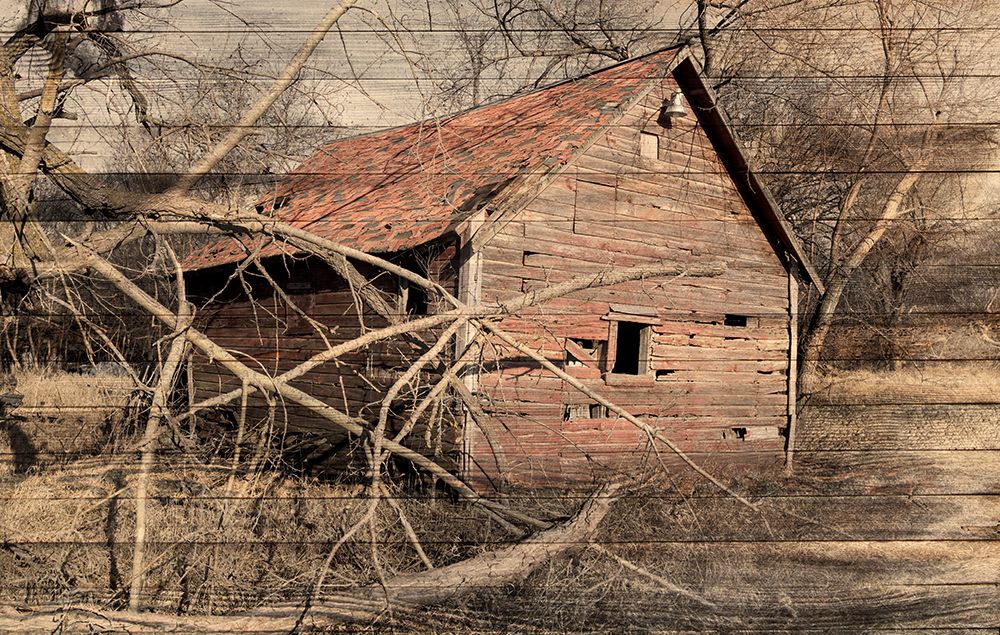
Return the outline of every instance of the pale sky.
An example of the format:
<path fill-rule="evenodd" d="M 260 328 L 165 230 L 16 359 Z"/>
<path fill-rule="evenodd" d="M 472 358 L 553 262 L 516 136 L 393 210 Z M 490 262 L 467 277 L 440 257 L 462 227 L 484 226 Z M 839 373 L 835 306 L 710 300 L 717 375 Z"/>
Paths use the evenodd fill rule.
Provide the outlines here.
<path fill-rule="evenodd" d="M 358 4 L 372 11 L 351 10 L 314 53 L 306 68 L 306 88 L 319 96 L 315 108 L 334 124 L 371 129 L 401 124 L 442 112 L 427 110 L 436 103 L 436 86 L 430 78 L 414 70 L 400 50 L 404 48 L 412 61 L 424 56 L 434 68 L 448 68 L 448 59 L 454 59 L 455 38 L 438 3 L 443 0 L 363 0 Z M 284 66 L 335 0 L 301 0 L 296 2 L 265 0 L 184 0 L 177 6 L 151 15 L 141 32 L 129 35 L 150 48 L 182 54 L 203 63 L 233 65 L 234 50 L 263 74 L 272 74 Z M 132 107 L 114 81 L 98 81 L 77 90 L 67 108 L 81 116 L 77 121 L 58 120 L 51 139 L 70 152 L 88 169 L 100 169 L 108 152 L 108 140 L 122 120 L 135 121 L 124 113 Z M 147 82 L 144 87 L 152 103 L 163 109 L 183 107 L 189 100 L 186 89 L 195 73 L 169 82 Z M 657 5 L 666 27 L 690 22 L 690 0 L 661 0 Z M 29 0 L 0 0 L 0 27 L 8 30 L 24 20 Z M 849 55 L 857 43 L 857 34 L 845 31 L 830 38 L 831 55 Z M 400 41 L 394 40 L 378 19 L 412 29 Z M 262 92 L 271 81 L 262 76 L 253 88 Z M 966 72 L 990 74 L 994 68 L 969 68 Z M 964 36 L 969 46 L 977 44 L 974 32 Z M 998 56 L 985 56 L 985 63 L 995 64 Z M 34 63 L 45 64 L 43 55 L 37 52 Z M 983 183 L 1000 181 L 992 175 L 983 177 Z M 330 136 L 317 132 L 317 145 Z M 134 30 L 137 22 L 125 26 Z"/>
<path fill-rule="evenodd" d="M 372 12 L 353 10 L 346 14 L 310 59 L 304 76 L 311 79 L 305 86 L 319 95 L 316 105 L 325 118 L 340 125 L 373 128 L 387 127 L 435 115 L 436 87 L 432 80 L 412 67 L 422 57 L 445 69 L 457 43 L 436 0 L 415 2 L 391 0 L 391 8 L 381 0 L 358 3 Z M 203 63 L 234 64 L 232 54 L 239 49 L 247 62 L 260 63 L 272 74 L 286 63 L 333 3 L 328 1 L 275 2 L 271 0 L 184 0 L 178 6 L 151 14 L 143 32 L 129 35 L 150 48 L 179 53 Z M 49 138 L 73 154 L 87 169 L 100 169 L 114 133 L 108 126 L 117 126 L 131 105 L 112 81 L 100 81 L 76 90 L 67 108 L 81 115 L 77 121 L 58 120 Z M 151 102 L 165 108 L 182 107 L 186 100 L 184 78 L 176 82 L 145 85 Z M 9 30 L 26 19 L 28 0 L 0 0 L 0 29 Z M 671 27 L 677 23 L 688 0 L 662 0 L 658 9 Z M 397 40 L 378 24 L 380 20 L 414 29 Z M 37 53 L 34 63 L 45 64 L 44 55 Z M 262 77 L 257 87 L 263 91 L 269 82 Z"/>

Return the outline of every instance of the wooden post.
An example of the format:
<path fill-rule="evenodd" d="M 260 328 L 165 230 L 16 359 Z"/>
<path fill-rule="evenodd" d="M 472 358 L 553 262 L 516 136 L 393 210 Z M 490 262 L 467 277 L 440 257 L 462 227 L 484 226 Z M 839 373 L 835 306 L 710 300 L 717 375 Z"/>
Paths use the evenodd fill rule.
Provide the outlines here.
<path fill-rule="evenodd" d="M 482 252 L 472 240 L 485 220 L 482 215 L 475 215 L 461 234 L 459 250 L 458 300 L 467 306 L 478 306 L 480 301 L 482 273 Z M 459 471 L 459 475 L 465 482 L 470 479 L 473 464 L 472 455 L 472 440 L 473 428 L 472 415 L 467 407 L 463 407 L 463 419 L 462 444 Z M 459 330 L 455 339 L 455 361 L 460 360 L 476 337 L 476 327 L 468 320 Z M 470 394 L 475 395 L 478 389 L 478 369 L 466 369 L 459 378 Z"/>
<path fill-rule="evenodd" d="M 797 422 L 798 336 L 798 299 L 798 266 L 793 261 L 788 270 L 789 332 L 789 356 L 787 384 L 787 438 L 785 468 L 785 473 L 791 473 L 793 469 L 793 463 Z"/>

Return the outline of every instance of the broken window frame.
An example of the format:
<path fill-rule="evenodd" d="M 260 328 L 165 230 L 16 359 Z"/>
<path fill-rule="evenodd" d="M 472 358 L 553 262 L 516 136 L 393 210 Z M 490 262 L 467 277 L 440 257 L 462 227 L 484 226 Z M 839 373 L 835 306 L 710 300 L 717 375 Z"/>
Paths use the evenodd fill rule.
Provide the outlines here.
<path fill-rule="evenodd" d="M 606 419 L 610 417 L 608 409 L 605 405 L 598 403 L 569 403 L 563 404 L 563 422 L 576 421 L 582 421 L 598 419 Z"/>
<path fill-rule="evenodd" d="M 601 318 L 609 322 L 609 331 L 603 368 L 605 380 L 610 383 L 634 381 L 647 382 L 655 379 L 652 361 L 652 351 L 655 337 L 654 326 L 662 324 L 657 309 L 650 307 L 611 304 L 608 314 Z M 621 323 L 635 324 L 639 326 L 637 374 L 613 372 L 617 364 L 618 344 L 618 337 Z"/>
<path fill-rule="evenodd" d="M 590 338 L 565 338 L 564 345 L 565 352 L 563 369 L 588 368 L 600 371 L 602 362 L 607 348 L 606 340 Z M 590 342 L 589 348 L 585 343 Z"/>

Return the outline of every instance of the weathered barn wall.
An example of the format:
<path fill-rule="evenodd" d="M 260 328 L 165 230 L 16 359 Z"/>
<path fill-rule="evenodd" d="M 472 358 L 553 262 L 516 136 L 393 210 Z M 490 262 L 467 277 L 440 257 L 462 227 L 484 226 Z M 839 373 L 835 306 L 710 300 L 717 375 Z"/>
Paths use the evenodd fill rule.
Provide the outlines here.
<path fill-rule="evenodd" d="M 482 256 L 482 302 L 491 301 L 581 274 L 654 262 L 726 263 L 726 274 L 715 278 L 650 279 L 578 293 L 502 323 L 559 365 L 566 361 L 566 338 L 604 342 L 605 362 L 566 365 L 566 370 L 629 411 L 663 429 L 667 436 L 695 455 L 716 454 L 719 461 L 777 462 L 784 444 L 780 431 L 786 426 L 789 313 L 787 273 L 720 162 L 705 131 L 691 114 L 666 129 L 656 122 L 662 101 L 678 89 L 670 78 L 647 95 L 484 248 Z M 519 354 L 501 352 L 497 359 L 487 358 L 479 382 L 491 415 L 487 439 L 481 430 L 472 429 L 470 476 L 497 485 L 501 480 L 538 485 L 561 479 L 588 481 L 607 471 L 624 470 L 634 474 L 643 464 L 660 460 L 647 451 L 647 437 L 624 419 L 608 418 L 599 406 Z M 616 330 L 610 317 L 651 326 L 651 354 L 648 371 L 640 376 L 604 373 Z"/>
<path fill-rule="evenodd" d="M 321 334 L 277 295 L 252 266 L 242 275 L 252 289 L 249 295 L 239 280 L 229 280 L 233 267 L 216 268 L 189 274 L 189 287 L 204 301 L 221 290 L 220 294 L 198 314 L 197 325 L 219 345 L 239 352 L 243 362 L 274 377 L 288 371 L 325 349 L 354 339 L 366 331 L 388 325 L 387 320 L 367 307 L 359 314 L 359 297 L 334 270 L 315 260 L 288 263 L 273 258 L 265 261 L 270 276 L 301 310 L 332 330 Z M 324 363 L 290 383 L 351 416 L 376 418 L 383 393 L 417 356 L 400 338 L 378 342 L 342 356 L 335 362 Z M 336 426 L 296 404 L 278 402 L 271 407 L 257 394 L 248 401 L 248 420 L 256 425 L 273 425 L 276 431 L 323 433 L 332 443 L 329 455 L 335 454 L 341 434 Z M 414 263 L 402 254 L 395 259 L 418 268 L 447 289 L 455 289 L 455 245 L 448 241 L 424 249 Z M 195 357 L 192 400 L 204 400 L 239 387 L 238 379 L 200 355 Z M 400 286 L 396 278 L 385 273 L 370 277 L 389 303 L 403 311 Z M 451 448 L 453 432 L 449 431 L 440 440 Z M 433 313 L 438 307 L 431 303 L 426 312 Z M 425 437 L 419 432 L 412 437 L 417 441 Z M 364 274 L 371 274 L 363 266 L 358 268 Z M 345 433 L 340 442 L 350 443 Z M 425 382 L 434 373 L 424 375 Z"/>

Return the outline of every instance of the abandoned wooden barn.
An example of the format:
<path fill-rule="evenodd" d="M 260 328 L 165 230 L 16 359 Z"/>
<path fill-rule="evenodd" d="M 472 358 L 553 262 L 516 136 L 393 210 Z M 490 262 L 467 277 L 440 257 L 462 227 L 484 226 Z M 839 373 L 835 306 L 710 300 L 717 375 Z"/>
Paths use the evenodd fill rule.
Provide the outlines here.
<path fill-rule="evenodd" d="M 340 140 L 324 146 L 279 184 L 263 208 L 282 220 L 359 250 L 380 255 L 427 275 L 469 305 L 488 304 L 580 275 L 647 263 L 724 264 L 724 272 L 714 277 L 656 277 L 580 291 L 504 318 L 500 326 L 615 403 L 661 429 L 685 451 L 711 463 L 779 463 L 794 408 L 796 298 L 800 284 L 818 284 L 813 269 L 771 197 L 750 168 L 696 63 L 683 48 L 658 51 L 575 79 L 447 117 Z M 617 471 L 634 473 L 651 460 L 646 435 L 514 349 L 490 340 L 474 349 L 470 332 L 460 332 L 451 355 L 467 355 L 461 382 L 476 399 L 475 408 L 439 407 L 412 438 L 421 451 L 434 453 L 478 487 L 561 485 L 594 481 Z M 358 292 L 328 266 L 276 243 L 225 239 L 187 258 L 189 292 L 205 301 L 199 320 L 206 333 L 270 373 L 283 373 L 327 346 L 304 314 L 337 329 L 325 335 L 333 345 L 388 322 L 360 302 Z M 383 390 L 420 351 L 410 342 L 394 340 L 367 347 L 312 370 L 294 383 L 352 416 L 376 413 Z M 399 315 L 430 313 L 446 308 L 421 291 L 358 264 Z M 198 365 L 192 383 L 198 400 L 239 385 L 207 363 Z M 276 404 L 277 427 L 333 432 L 329 423 L 289 405 Z M 250 411 L 264 417 L 264 402 L 251 400 Z M 271 282 L 250 262 L 257 255 Z"/>

